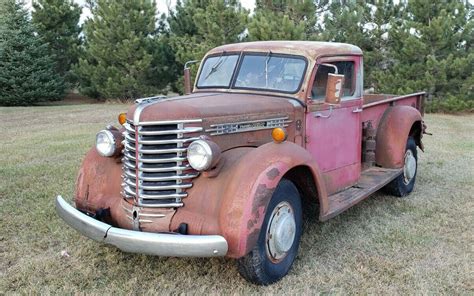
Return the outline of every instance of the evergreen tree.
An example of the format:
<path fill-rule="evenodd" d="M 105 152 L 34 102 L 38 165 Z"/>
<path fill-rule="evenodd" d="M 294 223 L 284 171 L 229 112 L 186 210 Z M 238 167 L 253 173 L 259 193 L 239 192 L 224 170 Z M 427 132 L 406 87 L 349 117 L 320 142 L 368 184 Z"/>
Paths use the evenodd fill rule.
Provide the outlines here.
<path fill-rule="evenodd" d="M 175 53 L 176 60 L 181 69 L 185 62 L 192 60 L 201 60 L 205 53 L 212 48 L 223 44 L 239 42 L 242 38 L 246 27 L 247 21 L 248 11 L 242 8 L 240 4 L 237 0 L 184 0 L 183 2 L 178 1 L 175 12 L 170 13 L 168 20 L 171 35 L 170 39 L 172 47 Z M 182 92 L 182 78 L 180 78 L 175 86 Z M 194 77 L 198 67 L 194 67 L 192 73 Z"/>
<path fill-rule="evenodd" d="M 59 75 L 54 72 L 55 64 L 53 58 L 49 53 L 48 46 L 39 36 L 35 35 L 33 26 L 30 21 L 28 11 L 24 7 L 24 3 L 13 0 L 4 0 L 0 2 L 0 105 L 12 106 L 13 105 L 30 105 L 38 102 L 61 99 L 64 94 L 64 82 Z"/>
<path fill-rule="evenodd" d="M 82 30 L 78 24 L 82 9 L 75 3 L 71 0 L 38 0 L 33 2 L 32 21 L 36 28 L 37 32 L 49 45 L 51 53 L 55 56 L 56 64 L 56 72 L 63 77 L 69 82 L 73 81 L 70 71 L 72 65 L 78 62 L 78 50 L 80 43 L 79 35 Z"/>
<path fill-rule="evenodd" d="M 160 48 L 156 46 L 157 39 L 156 18 L 155 14 L 156 6 L 153 0 L 98 0 L 91 3 L 92 18 L 86 21 L 84 27 L 85 42 L 82 56 L 75 70 L 81 81 L 81 92 L 87 95 L 103 98 L 115 98 L 128 99 L 157 94 L 160 89 L 166 85 L 166 80 L 156 76 L 159 62 L 157 56 L 160 52 Z"/>
<path fill-rule="evenodd" d="M 367 21 L 364 25 L 369 28 L 365 32 L 367 36 L 367 41 L 363 44 L 365 69 L 364 80 L 366 87 L 372 87 L 380 92 L 380 87 L 384 82 L 384 78 L 387 69 L 393 65 L 393 56 L 390 52 L 391 40 L 389 33 L 389 29 L 399 23 L 403 22 L 402 18 L 405 6 L 403 2 L 397 4 L 392 0 L 385 0 L 383 1 L 374 1 L 372 5 L 368 4 L 369 8 L 365 13 Z"/>
<path fill-rule="evenodd" d="M 287 1 L 279 0 L 275 1 L 265 0 L 257 0 L 256 5 L 255 12 L 250 21 L 248 26 L 249 36 L 249 40 L 305 40 L 314 39 L 316 31 L 316 8 L 315 4 L 312 0 L 294 1 Z"/>
<path fill-rule="evenodd" d="M 395 61 L 389 72 L 384 75 L 385 84 L 381 84 L 382 90 L 395 93 L 400 93 L 424 90 L 428 92 L 428 97 L 432 107 L 440 104 L 443 109 L 455 111 L 459 109 L 474 109 L 473 71 L 474 65 L 474 52 L 472 48 L 473 31 L 472 6 L 467 2 L 456 0 L 444 2 L 434 2 L 426 0 L 419 0 L 415 1 L 408 1 L 404 17 L 404 21 L 394 25 L 390 31 L 390 38 L 391 44 L 390 53 Z"/>
<path fill-rule="evenodd" d="M 364 53 L 364 83 L 365 87 L 375 86 L 372 72 L 377 72 L 378 69 L 382 69 L 387 61 L 387 44 L 384 38 L 390 21 L 392 21 L 398 8 L 391 0 L 385 1 L 374 1 L 375 4 L 369 4 L 365 1 L 353 2 L 335 1 L 330 4 L 324 18 L 324 22 L 319 25 L 321 31 L 320 40 L 338 42 L 348 43 L 356 45 L 362 49 Z"/>

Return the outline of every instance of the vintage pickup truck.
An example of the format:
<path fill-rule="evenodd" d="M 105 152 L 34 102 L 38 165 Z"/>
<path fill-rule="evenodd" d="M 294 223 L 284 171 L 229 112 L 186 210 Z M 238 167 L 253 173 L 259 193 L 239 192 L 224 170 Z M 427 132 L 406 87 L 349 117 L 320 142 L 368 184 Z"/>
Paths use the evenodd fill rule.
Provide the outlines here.
<path fill-rule="evenodd" d="M 413 191 L 417 170 L 417 146 L 422 150 L 424 92 L 401 96 L 389 95 L 363 95 L 363 53 L 357 46 L 338 43 L 285 41 L 267 41 L 224 45 L 210 50 L 201 62 L 194 87 L 190 84 L 189 66 L 185 66 L 185 83 L 186 95 L 172 98 L 154 97 L 137 100 L 127 113 L 119 114 L 120 127 L 108 126 L 97 134 L 95 146 L 87 154 L 78 175 L 73 207 L 60 196 L 55 199 L 58 215 L 69 225 L 91 239 L 113 245 L 125 251 L 164 256 L 225 256 L 238 259 L 238 269 L 242 276 L 253 283 L 266 285 L 277 281 L 288 273 L 296 257 L 302 230 L 303 209 L 313 209 L 321 221 L 330 219 L 383 188 L 392 195 L 403 197 Z"/>

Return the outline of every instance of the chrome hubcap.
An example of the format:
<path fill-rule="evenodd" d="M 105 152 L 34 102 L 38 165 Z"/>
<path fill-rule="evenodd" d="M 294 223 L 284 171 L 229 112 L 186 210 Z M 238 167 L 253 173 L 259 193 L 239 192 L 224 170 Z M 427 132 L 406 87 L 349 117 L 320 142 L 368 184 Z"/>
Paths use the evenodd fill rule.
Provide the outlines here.
<path fill-rule="evenodd" d="M 404 161 L 405 162 L 403 170 L 404 178 L 404 182 L 405 184 L 409 184 L 413 178 L 415 176 L 417 167 L 416 160 L 411 150 L 407 150 L 405 154 Z"/>
<path fill-rule="evenodd" d="M 288 202 L 280 202 L 274 209 L 271 215 L 267 230 L 266 242 L 267 242 L 267 256 L 274 261 L 278 261 L 284 258 L 292 246 L 295 238 L 296 230 L 296 225 L 293 208 L 291 206 Z"/>

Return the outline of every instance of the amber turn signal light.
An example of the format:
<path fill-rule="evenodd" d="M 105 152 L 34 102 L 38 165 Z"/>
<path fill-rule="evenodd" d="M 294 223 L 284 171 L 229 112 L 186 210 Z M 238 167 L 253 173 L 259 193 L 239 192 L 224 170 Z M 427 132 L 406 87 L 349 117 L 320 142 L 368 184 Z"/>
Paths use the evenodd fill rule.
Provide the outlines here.
<path fill-rule="evenodd" d="M 121 125 L 125 124 L 126 120 L 126 113 L 120 113 L 118 116 L 118 120 Z"/>
<path fill-rule="evenodd" d="M 285 129 L 283 128 L 277 127 L 272 130 L 272 137 L 275 143 L 280 143 L 286 140 L 287 138 L 287 133 Z"/>

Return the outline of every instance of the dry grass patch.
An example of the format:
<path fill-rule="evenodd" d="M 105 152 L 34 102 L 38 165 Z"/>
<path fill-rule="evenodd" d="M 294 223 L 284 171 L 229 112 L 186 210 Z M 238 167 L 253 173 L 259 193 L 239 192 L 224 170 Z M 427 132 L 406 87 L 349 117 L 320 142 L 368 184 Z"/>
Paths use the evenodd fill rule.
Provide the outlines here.
<path fill-rule="evenodd" d="M 162 258 L 122 253 L 116 249 L 90 241 L 66 226 L 55 213 L 53 202 L 55 195 L 72 196 L 76 172 L 85 153 L 94 142 L 95 133 L 109 123 L 115 123 L 117 113 L 126 109 L 125 105 L 81 105 L 26 108 L 0 108 L 2 132 L 0 162 L 0 293 L 29 293 L 34 292 L 58 294 L 84 292 L 98 294 L 150 294 L 169 292 L 228 294 L 253 293 L 363 294 L 372 293 L 409 294 L 472 294 L 474 290 L 473 263 L 474 227 L 473 223 L 474 161 L 474 116 L 427 115 L 426 120 L 433 137 L 425 136 L 426 153 L 420 153 L 420 165 L 415 190 L 408 198 L 398 199 L 380 193 L 326 223 L 320 223 L 314 218 L 305 221 L 305 229 L 299 254 L 291 273 L 279 283 L 268 287 L 253 286 L 240 278 L 232 260 L 222 259 L 190 259 Z M 65 249 L 72 257 L 64 258 L 59 254 Z"/>

